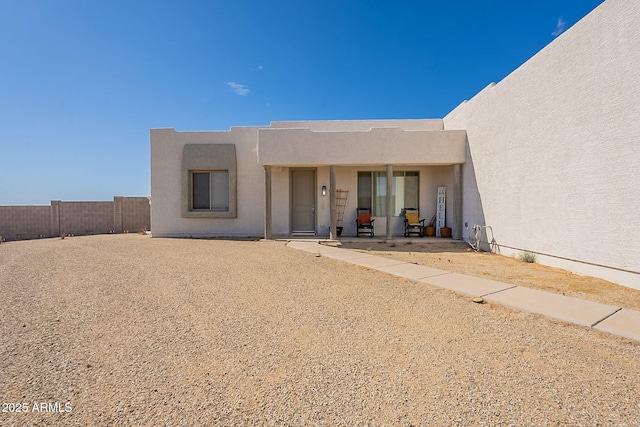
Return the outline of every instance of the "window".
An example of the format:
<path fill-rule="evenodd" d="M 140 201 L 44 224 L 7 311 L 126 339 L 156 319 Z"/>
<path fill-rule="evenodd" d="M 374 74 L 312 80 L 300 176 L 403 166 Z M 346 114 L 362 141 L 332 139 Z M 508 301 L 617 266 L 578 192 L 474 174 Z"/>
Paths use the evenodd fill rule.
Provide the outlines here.
<path fill-rule="evenodd" d="M 408 171 L 404 172 L 393 172 L 393 194 L 394 198 L 393 202 L 394 208 L 393 216 L 400 216 L 403 208 L 412 208 L 419 209 L 419 175 L 417 171 Z"/>
<path fill-rule="evenodd" d="M 229 211 L 229 172 L 225 170 L 223 171 L 192 172 L 192 210 L 204 210 L 221 212 L 225 212 Z"/>
<path fill-rule="evenodd" d="M 237 218 L 237 173 L 236 152 L 234 144 L 185 144 L 182 151 L 181 208 L 183 218 Z"/>
<path fill-rule="evenodd" d="M 358 172 L 358 208 L 370 208 L 374 216 L 386 216 L 387 190 L 387 180 L 385 171 L 377 172 Z M 419 208 L 419 173 L 416 171 L 393 171 L 392 192 L 392 196 L 393 216 L 400 216 L 403 208 Z"/>

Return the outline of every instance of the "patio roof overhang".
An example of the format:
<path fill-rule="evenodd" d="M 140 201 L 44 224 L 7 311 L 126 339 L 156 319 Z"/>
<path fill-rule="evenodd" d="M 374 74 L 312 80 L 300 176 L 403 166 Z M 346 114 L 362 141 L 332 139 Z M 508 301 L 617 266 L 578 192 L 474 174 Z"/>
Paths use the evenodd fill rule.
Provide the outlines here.
<path fill-rule="evenodd" d="M 284 129 L 272 128 L 258 129 L 257 157 L 259 165 L 282 166 L 369 165 L 405 164 L 446 165 L 465 163 L 466 158 L 466 131 L 460 130 L 407 131 L 395 128 L 374 128 L 367 131 L 314 131 L 303 128 Z"/>

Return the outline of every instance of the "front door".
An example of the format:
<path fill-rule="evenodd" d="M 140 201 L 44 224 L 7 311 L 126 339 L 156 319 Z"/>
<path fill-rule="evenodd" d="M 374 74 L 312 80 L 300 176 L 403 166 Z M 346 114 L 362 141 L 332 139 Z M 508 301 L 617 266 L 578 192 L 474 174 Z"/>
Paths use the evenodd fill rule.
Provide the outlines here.
<path fill-rule="evenodd" d="M 315 201 L 316 197 L 315 193 L 316 183 L 315 184 L 316 173 L 314 169 L 291 169 L 291 216 L 292 220 L 291 229 L 292 233 L 315 234 Z"/>

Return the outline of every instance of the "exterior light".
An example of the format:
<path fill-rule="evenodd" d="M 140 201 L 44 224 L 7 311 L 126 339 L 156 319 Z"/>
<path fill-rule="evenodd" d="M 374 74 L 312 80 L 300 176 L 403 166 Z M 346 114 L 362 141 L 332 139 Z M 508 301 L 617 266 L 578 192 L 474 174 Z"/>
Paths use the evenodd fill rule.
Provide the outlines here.
<path fill-rule="evenodd" d="M 326 196 L 327 192 L 327 186 L 325 185 L 323 185 L 321 190 L 322 194 L 322 196 Z"/>

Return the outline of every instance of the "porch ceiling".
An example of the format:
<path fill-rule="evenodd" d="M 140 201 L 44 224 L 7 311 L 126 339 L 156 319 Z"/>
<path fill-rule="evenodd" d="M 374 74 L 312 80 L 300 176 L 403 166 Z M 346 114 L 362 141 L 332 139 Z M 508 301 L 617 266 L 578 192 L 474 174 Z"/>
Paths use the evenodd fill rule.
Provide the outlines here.
<path fill-rule="evenodd" d="M 414 164 L 441 165 L 464 163 L 466 158 L 466 130 L 434 131 L 405 131 L 398 128 L 374 128 L 367 131 L 318 132 L 307 129 L 258 129 L 258 163 L 262 165 L 283 166 L 357 165 Z"/>

